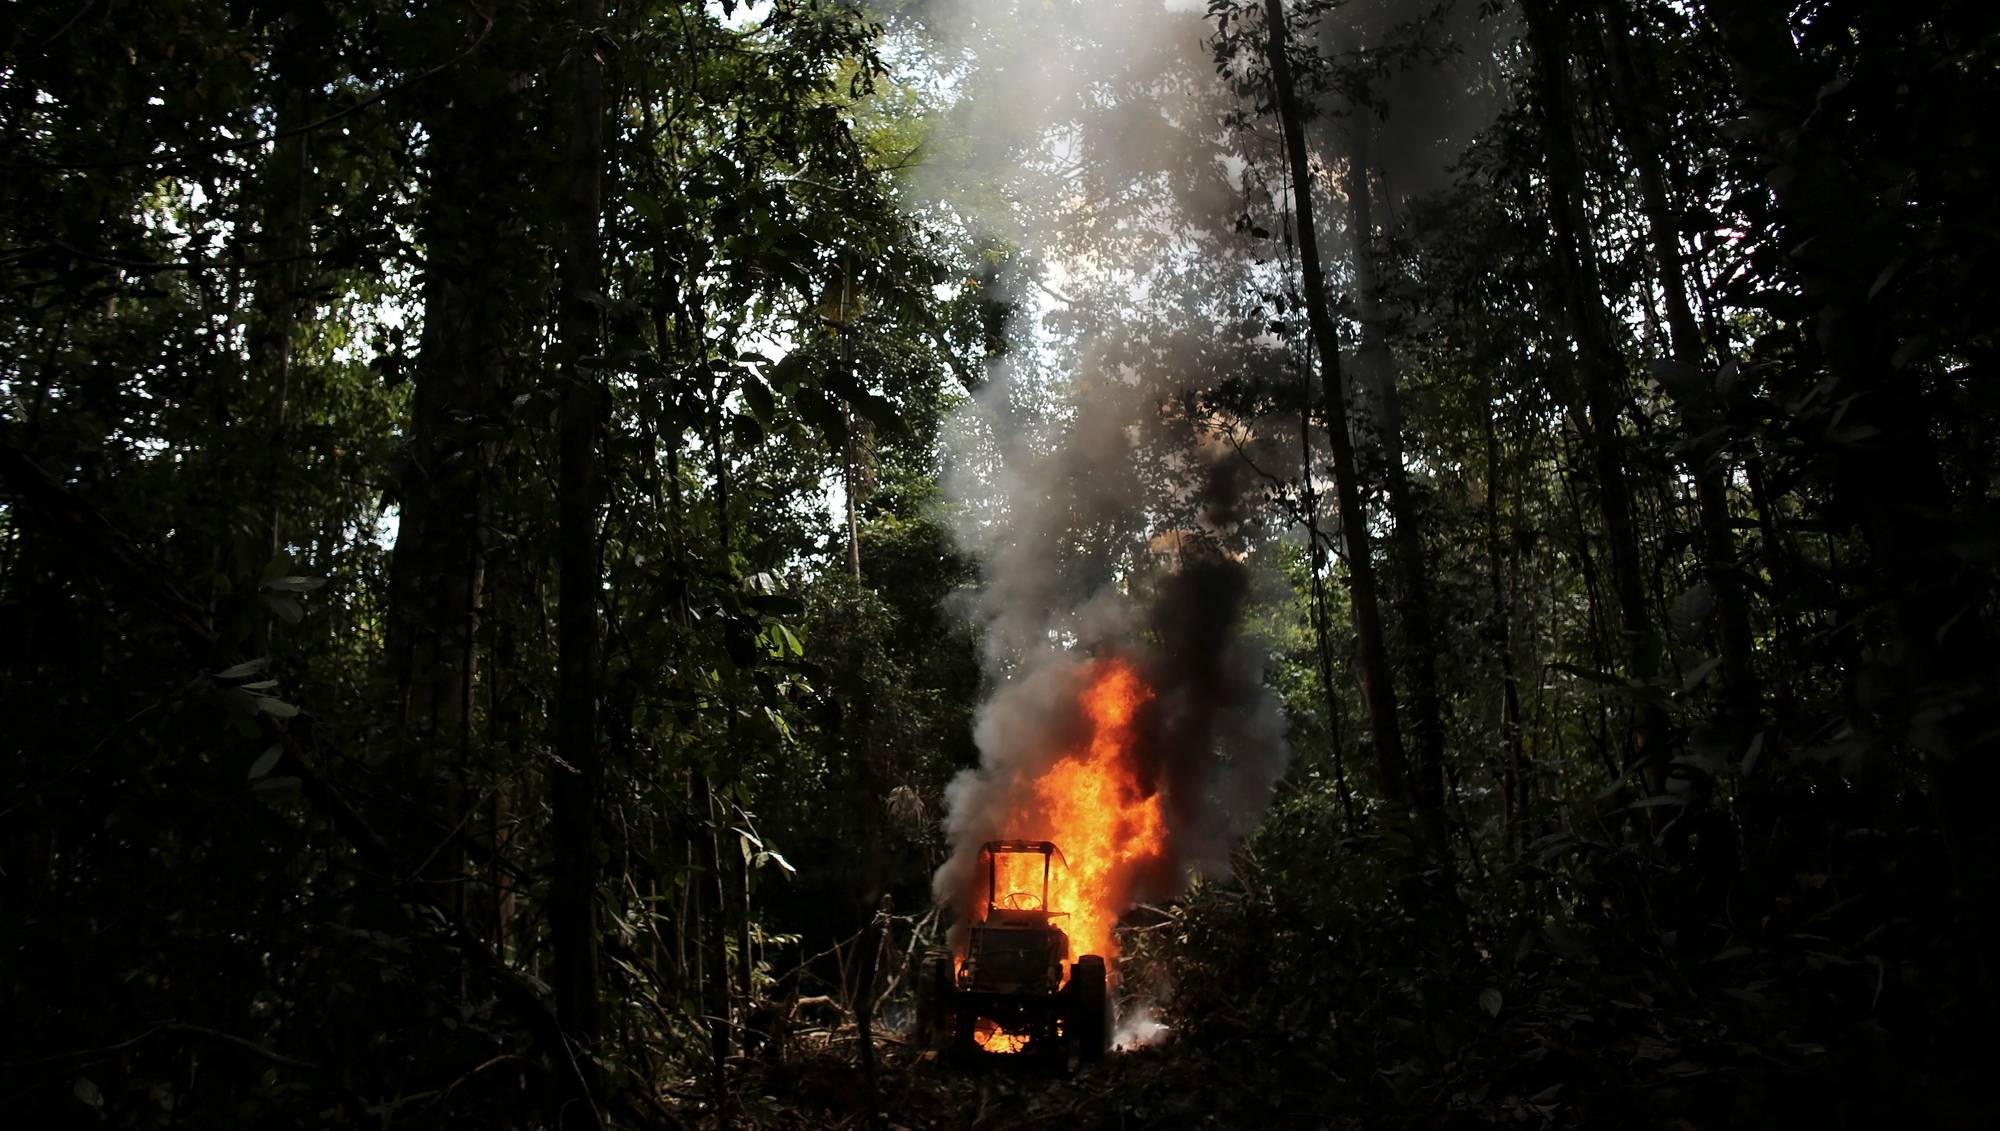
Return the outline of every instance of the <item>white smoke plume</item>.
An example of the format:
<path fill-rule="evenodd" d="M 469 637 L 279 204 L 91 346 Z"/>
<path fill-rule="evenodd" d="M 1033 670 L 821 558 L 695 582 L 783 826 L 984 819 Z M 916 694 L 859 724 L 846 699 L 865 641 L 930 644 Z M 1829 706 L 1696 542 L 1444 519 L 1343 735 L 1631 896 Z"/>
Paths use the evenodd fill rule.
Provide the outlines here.
<path fill-rule="evenodd" d="M 982 764 L 951 783 L 946 828 L 956 853 L 937 875 L 936 894 L 965 913 L 979 843 L 1019 831 L 1002 827 L 1025 786 L 1072 746 L 1082 722 L 1075 700 L 1092 655 L 1113 654 L 1132 662 L 1155 694 L 1137 718 L 1145 785 L 1160 796 L 1169 832 L 1169 859 L 1122 879 L 1131 899 L 1176 895 L 1189 872 L 1226 873 L 1230 847 L 1257 823 L 1288 757 L 1278 699 L 1263 685 L 1264 655 L 1242 635 L 1259 561 L 1246 453 L 1266 472 L 1296 474 L 1296 416 L 1269 438 L 1220 420 L 1201 405 L 1220 382 L 1266 379 L 1282 359 L 1240 304 L 1260 246 L 1234 222 L 1244 212 L 1240 142 L 1223 118 L 1238 102 L 1216 77 L 1202 5 L 1181 0 L 966 0 L 912 4 L 903 11 L 961 60 L 948 144 L 918 182 L 916 207 L 943 210 L 1006 252 L 984 283 L 987 302 L 1009 306 L 1008 348 L 990 360 L 985 382 L 951 424 L 947 490 L 959 513 L 958 536 L 982 563 L 982 585 L 964 603 L 981 628 L 991 692 L 975 724 Z"/>

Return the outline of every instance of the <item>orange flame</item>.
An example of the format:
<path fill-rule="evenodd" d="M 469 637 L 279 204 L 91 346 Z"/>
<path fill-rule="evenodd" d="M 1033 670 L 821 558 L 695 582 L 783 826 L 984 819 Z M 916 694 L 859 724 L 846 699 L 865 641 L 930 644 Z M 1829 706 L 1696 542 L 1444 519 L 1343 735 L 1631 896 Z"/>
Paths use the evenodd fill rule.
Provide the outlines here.
<path fill-rule="evenodd" d="M 1127 900 L 1130 866 L 1163 854 L 1167 833 L 1159 796 L 1142 785 L 1135 762 L 1134 715 L 1154 695 L 1127 661 L 1114 659 L 1096 663 L 1079 701 L 1091 728 L 1087 742 L 1059 759 L 1031 785 L 1030 796 L 1017 806 L 1009 832 L 1014 835 L 1030 835 L 1054 841 L 1062 850 L 1068 866 L 1055 865 L 1049 875 L 1049 910 L 1068 913 L 1058 921 L 1069 937 L 1071 960 L 1086 954 L 1114 956 L 1112 929 Z M 1014 905 L 1027 907 L 1041 891 L 1042 858 L 1018 854 L 999 857 L 995 898 L 1004 906 L 1011 893 L 1028 893 Z"/>
<path fill-rule="evenodd" d="M 1024 1051 L 1031 1038 L 1029 1034 L 1011 1034 L 996 1022 L 982 1016 L 975 1024 L 973 1038 L 976 1044 L 985 1052 L 1000 1054 L 1009 1054 Z"/>

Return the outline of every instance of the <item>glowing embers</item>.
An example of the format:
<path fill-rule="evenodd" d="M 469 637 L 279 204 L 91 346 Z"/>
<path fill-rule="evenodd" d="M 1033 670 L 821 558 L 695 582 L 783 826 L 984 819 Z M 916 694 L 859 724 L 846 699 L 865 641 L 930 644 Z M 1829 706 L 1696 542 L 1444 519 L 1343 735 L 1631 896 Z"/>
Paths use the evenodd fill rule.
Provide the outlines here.
<path fill-rule="evenodd" d="M 1135 715 L 1154 696 L 1130 663 L 1118 658 L 1095 662 L 1087 671 L 1077 702 L 1088 725 L 1087 736 L 1040 775 L 1017 803 L 1010 829 L 1055 841 L 1063 853 L 1063 865 L 1049 871 L 1048 910 L 1064 916 L 1060 924 L 1069 937 L 1069 959 L 1086 954 L 1114 955 L 1112 928 L 1128 902 L 1132 867 L 1159 857 L 1165 850 L 1167 832 L 1159 796 L 1143 785 L 1136 751 Z M 1033 909 L 1041 886 L 1042 859 L 1018 855 L 1000 858 L 994 897 L 999 906 Z"/>
<path fill-rule="evenodd" d="M 997 1022 L 981 1016 L 976 1020 L 973 1030 L 973 1040 L 979 1049 L 987 1053 L 1002 1054 L 1013 1054 L 1025 1051 L 1033 1037 L 1027 1033 L 1010 1033 Z"/>

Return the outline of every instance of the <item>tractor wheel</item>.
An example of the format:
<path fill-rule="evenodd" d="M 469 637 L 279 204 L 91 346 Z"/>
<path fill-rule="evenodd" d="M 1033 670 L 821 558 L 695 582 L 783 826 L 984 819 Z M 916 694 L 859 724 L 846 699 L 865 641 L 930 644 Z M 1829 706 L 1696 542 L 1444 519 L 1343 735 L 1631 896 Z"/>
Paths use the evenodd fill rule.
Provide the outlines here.
<path fill-rule="evenodd" d="M 952 1011 L 950 1021 L 948 1054 L 951 1060 L 962 1065 L 971 1065 L 976 1061 L 979 1051 L 975 1038 L 976 1015 L 972 1009 L 957 1009 Z"/>
<path fill-rule="evenodd" d="M 952 1018 L 956 990 L 952 957 L 947 953 L 937 953 L 927 957 L 919 987 L 918 1037 L 921 1047 L 941 1048 L 947 1045 L 953 1037 Z"/>
<path fill-rule="evenodd" d="M 1108 1050 L 1111 1027 L 1105 960 L 1099 955 L 1083 955 L 1072 967 L 1070 979 L 1070 994 L 1068 1028 L 1074 1037 L 1080 1063 L 1092 1063 L 1102 1060 Z"/>

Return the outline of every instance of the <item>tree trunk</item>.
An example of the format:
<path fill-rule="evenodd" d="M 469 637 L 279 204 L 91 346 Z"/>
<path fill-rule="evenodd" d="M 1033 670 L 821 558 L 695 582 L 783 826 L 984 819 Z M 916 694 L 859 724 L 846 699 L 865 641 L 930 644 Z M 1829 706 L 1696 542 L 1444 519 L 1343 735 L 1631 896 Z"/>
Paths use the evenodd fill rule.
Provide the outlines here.
<path fill-rule="evenodd" d="M 561 214 L 561 286 L 558 333 L 562 386 L 558 426 L 559 464 L 557 490 L 559 533 L 557 764 L 551 774 L 555 864 L 549 911 L 555 962 L 554 981 L 558 1017 L 567 1035 L 582 1045 L 594 1041 L 599 1029 L 598 964 L 595 912 L 597 899 L 596 804 L 603 768 L 596 738 L 597 609 L 601 585 L 596 537 L 598 502 L 597 446 L 605 398 L 592 359 L 598 352 L 601 261 L 603 66 L 594 40 L 603 16 L 602 0 L 576 0 L 572 8 L 576 37 L 564 66 L 566 187 Z"/>
<path fill-rule="evenodd" d="M 1396 583 L 1398 621 L 1411 680 L 1411 716 L 1418 747 L 1412 796 L 1435 844 L 1445 842 L 1444 780 L 1444 739 L 1435 655 L 1439 646 L 1433 627 L 1428 563 L 1423 544 L 1420 516 L 1403 459 L 1400 403 L 1380 300 L 1380 275 L 1374 242 L 1374 201 L 1370 139 L 1373 123 L 1363 114 L 1349 122 L 1348 198 L 1352 207 L 1353 249 L 1363 343 L 1356 356 L 1363 387 L 1369 390 L 1392 527 L 1389 550 Z"/>
<path fill-rule="evenodd" d="M 391 559 L 385 663 L 401 707 L 395 745 L 407 798 L 419 819 L 440 824 L 439 834 L 462 826 L 473 759 L 471 717 L 486 564 L 488 491 L 503 444 L 505 409 L 514 386 L 513 359 L 527 352 L 520 311 L 537 307 L 543 277 L 540 250 L 513 225 L 514 205 L 492 187 L 507 180 L 528 148 L 527 101 L 503 73 L 526 25 L 517 5 L 500 3 L 490 10 L 491 22 L 475 13 L 433 12 L 441 36 L 481 47 L 466 63 L 437 75 L 435 97 L 425 102 L 425 201 L 418 242 L 425 250 L 423 328 L 415 372 L 408 438 L 398 460 L 398 532 Z M 434 853 L 422 879 L 450 883 L 452 910 L 463 914 L 464 855 L 454 836 L 445 850 Z"/>
<path fill-rule="evenodd" d="M 1614 110 L 1638 173 L 1665 310 L 1672 359 L 1679 369 L 1690 434 L 1689 468 L 1695 485 L 1705 579 L 1715 598 L 1724 685 L 1723 732 L 1739 757 L 1757 721 L 1760 700 L 1751 666 L 1751 633 L 1746 600 L 1736 566 L 1737 550 L 1730 526 L 1726 479 L 1726 455 L 1718 435 L 1723 423 L 1709 374 L 1709 358 L 1695 317 L 1681 249 L 1681 234 L 1665 183 L 1660 143 L 1643 108 L 1657 103 L 1633 60 L 1631 37 L 1622 3 L 1612 0 L 1607 15 Z"/>
<path fill-rule="evenodd" d="M 264 415 L 265 435 L 259 439 L 262 467 L 257 481 L 267 493 L 261 545 L 251 551 L 259 558 L 249 566 L 254 570 L 283 547 L 283 467 L 291 457 L 286 439 L 293 380 L 292 342 L 313 271 L 310 261 L 314 220 L 318 214 L 318 180 L 309 155 L 313 134 L 302 128 L 322 111 L 319 93 L 329 80 L 331 19 L 323 3 L 300 3 L 291 14 L 291 24 L 280 34 L 275 65 L 283 83 L 275 124 L 278 135 L 262 178 L 261 236 L 250 258 L 264 262 L 252 278 L 253 301 L 248 342 L 251 372 L 267 391 L 269 400 Z"/>
<path fill-rule="evenodd" d="M 1319 500 L 1313 482 L 1311 376 L 1309 368 L 1300 372 L 1300 423 L 1302 508 L 1309 541 L 1308 565 L 1310 572 L 1310 620 L 1314 635 L 1316 664 L 1327 717 L 1332 768 L 1346 834 L 1352 835 L 1355 825 L 1355 811 L 1345 768 L 1343 714 L 1333 672 L 1333 652 L 1328 598 L 1323 574 L 1325 552 L 1319 522 Z"/>
<path fill-rule="evenodd" d="M 1568 72 L 1572 32 L 1565 14 L 1554 10 L 1554 0 L 1524 0 L 1523 8 L 1537 71 L 1537 100 L 1546 153 L 1556 289 L 1578 348 L 1584 423 L 1611 560 L 1612 580 L 1630 680 L 1649 685 L 1659 673 L 1659 645 L 1646 598 L 1631 488 L 1621 433 L 1622 413 L 1628 402 L 1622 361 L 1612 341 L 1610 315 L 1603 298 L 1594 243 L 1583 201 L 1583 176 L 1575 141 L 1571 102 L 1574 95 Z M 1623 769 L 1642 774 L 1649 794 L 1664 788 L 1664 759 L 1657 747 L 1666 721 L 1650 696 L 1643 698 L 1634 711 Z"/>
<path fill-rule="evenodd" d="M 1294 188 L 1308 320 L 1320 363 L 1324 412 L 1336 479 L 1336 492 L 1351 579 L 1351 602 L 1360 651 L 1363 697 L 1367 706 L 1380 787 L 1391 805 L 1405 819 L 1414 814 L 1411 779 L 1397 715 L 1397 700 L 1384 641 L 1372 555 L 1355 475 L 1355 461 L 1340 365 L 1337 331 L 1328 308 L 1325 281 L 1316 239 L 1311 189 L 1312 183 L 1299 108 L 1289 67 L 1286 23 L 1280 0 L 1266 0 L 1268 52 Z M 1426 855 L 1440 847 L 1426 839 Z"/>
<path fill-rule="evenodd" d="M 1501 782 L 1503 840 L 1510 855 L 1526 845 L 1531 836 L 1530 813 L 1531 808 L 1521 727 L 1521 712 L 1511 627 L 1512 603 L 1503 582 L 1503 550 L 1499 519 L 1500 446 L 1490 410 L 1482 419 L 1486 458 L 1485 527 L 1490 604 L 1488 633 L 1497 662 L 1502 684 L 1499 725 L 1502 753 Z M 1487 409 L 1493 407 L 1489 391 Z"/>
<path fill-rule="evenodd" d="M 729 971 L 726 953 L 727 936 L 725 883 L 719 842 L 720 819 L 713 785 L 705 774 L 699 776 L 698 801 L 705 806 L 707 820 L 699 824 L 703 871 L 704 920 L 702 967 L 712 1062 L 711 1090 L 718 1113 L 726 1106 L 725 1068 L 731 1049 Z"/>

